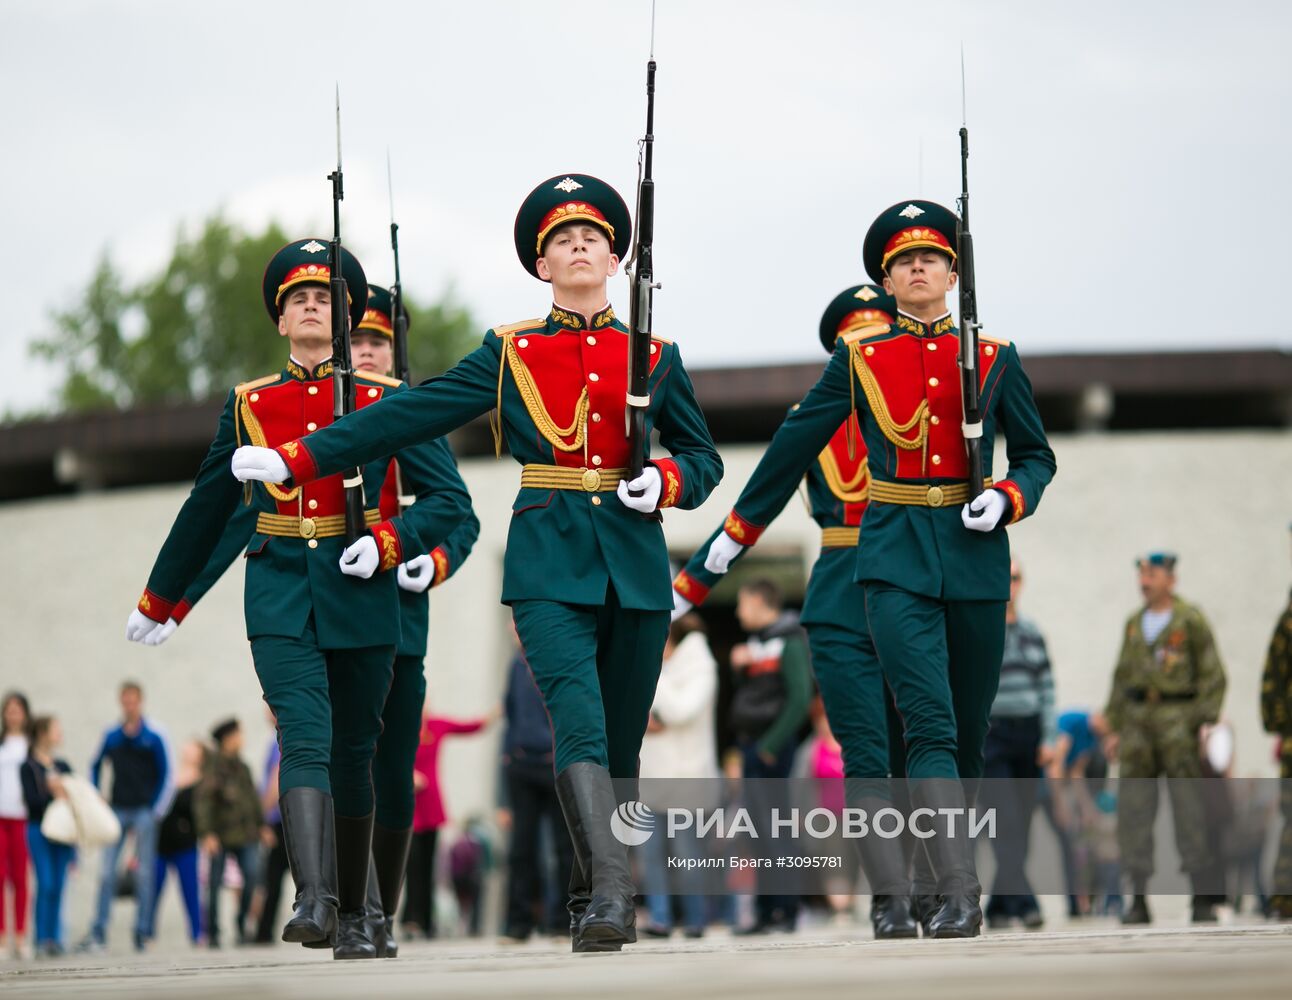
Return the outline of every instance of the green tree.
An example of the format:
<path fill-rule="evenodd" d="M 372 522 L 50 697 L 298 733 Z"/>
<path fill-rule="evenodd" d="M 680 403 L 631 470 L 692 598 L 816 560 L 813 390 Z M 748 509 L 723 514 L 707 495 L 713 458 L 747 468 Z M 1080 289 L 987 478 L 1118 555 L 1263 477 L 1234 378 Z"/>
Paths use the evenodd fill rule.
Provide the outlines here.
<path fill-rule="evenodd" d="M 182 229 L 166 267 L 128 288 L 106 253 L 75 307 L 53 313 L 54 332 L 32 345 L 32 352 L 64 369 L 58 403 L 67 410 L 120 409 L 147 403 L 179 402 L 219 395 L 238 382 L 278 369 L 284 361 L 285 343 L 271 326 L 262 302 L 260 282 L 266 262 L 288 238 L 278 225 L 272 223 L 260 234 L 247 234 L 218 215 L 208 219 L 191 239 Z M 423 306 L 405 292 L 411 319 L 410 364 L 418 380 L 446 369 L 473 345 L 479 333 L 468 311 L 449 293 L 440 302 Z"/>

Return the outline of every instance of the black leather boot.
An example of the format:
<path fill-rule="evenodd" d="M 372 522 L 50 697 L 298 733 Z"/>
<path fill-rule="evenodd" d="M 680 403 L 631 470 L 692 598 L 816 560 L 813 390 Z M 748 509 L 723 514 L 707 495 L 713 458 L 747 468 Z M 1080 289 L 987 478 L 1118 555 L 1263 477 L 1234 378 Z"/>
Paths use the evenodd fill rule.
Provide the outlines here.
<path fill-rule="evenodd" d="M 912 881 L 912 915 L 921 928 L 922 934 L 926 938 L 931 936 L 929 922 L 938 908 L 938 902 L 935 876 L 922 841 L 917 841 L 914 848 L 912 863 L 913 872 Z"/>
<path fill-rule="evenodd" d="M 373 814 L 362 817 L 335 817 L 337 857 L 338 919 L 336 939 L 333 949 L 333 958 L 340 960 L 376 958 L 376 948 L 369 934 L 365 905 L 367 896 L 371 858 Z"/>
<path fill-rule="evenodd" d="M 1151 923 L 1152 918 L 1147 906 L 1146 897 L 1147 877 L 1133 874 L 1131 879 L 1133 895 L 1132 904 L 1122 916 L 1121 923 L 1128 926 L 1145 925 Z"/>
<path fill-rule="evenodd" d="M 619 951 L 624 944 L 636 941 L 634 889 L 630 874 L 626 847 L 611 832 L 610 820 L 618 804 L 609 772 L 605 767 L 580 760 L 557 774 L 556 788 L 576 856 L 576 867 L 582 869 L 587 881 L 588 900 L 573 930 L 574 951 Z M 572 892 L 570 908 L 573 923 L 576 906 Z"/>
<path fill-rule="evenodd" d="M 374 844 L 374 854 L 370 860 L 367 890 L 365 900 L 364 912 L 368 935 L 372 941 L 378 958 L 395 957 L 388 954 L 388 944 L 386 933 L 386 920 L 376 873 Z"/>
<path fill-rule="evenodd" d="M 378 957 L 398 958 L 398 943 L 394 935 L 395 916 L 403 888 L 413 831 L 411 827 L 393 830 L 374 823 L 372 837 L 372 854 L 375 864 L 374 873 L 370 873 L 370 880 L 377 885 L 377 897 L 383 920 L 382 936 L 384 945 L 378 944 Z"/>
<path fill-rule="evenodd" d="M 282 931 L 283 941 L 317 947 L 330 947 L 336 935 L 338 904 L 336 892 L 337 869 L 334 830 L 333 801 L 330 795 L 317 789 L 303 787 L 289 789 L 282 794 L 280 801 L 285 847 L 296 892 L 293 914 Z"/>
<path fill-rule="evenodd" d="M 934 810 L 930 824 L 935 834 L 924 841 L 930 865 L 937 880 L 938 908 L 928 919 L 926 927 L 931 938 L 966 938 L 980 935 L 982 925 L 981 888 L 976 875 L 968 832 L 968 817 L 963 786 L 957 779 L 925 779 L 912 786 L 912 799 L 915 806 Z M 948 834 L 948 818 L 943 809 L 959 810 L 954 814 L 954 834 Z"/>
<path fill-rule="evenodd" d="M 872 894 L 871 919 L 875 939 L 908 939 L 918 937 L 918 926 L 913 916 L 907 858 L 901 839 L 881 837 L 872 826 L 867 835 L 858 841 L 861 864 Z M 870 781 L 849 779 L 845 783 L 846 799 L 849 807 L 863 809 L 866 816 L 873 817 L 879 810 L 893 806 L 892 802 L 873 793 Z"/>

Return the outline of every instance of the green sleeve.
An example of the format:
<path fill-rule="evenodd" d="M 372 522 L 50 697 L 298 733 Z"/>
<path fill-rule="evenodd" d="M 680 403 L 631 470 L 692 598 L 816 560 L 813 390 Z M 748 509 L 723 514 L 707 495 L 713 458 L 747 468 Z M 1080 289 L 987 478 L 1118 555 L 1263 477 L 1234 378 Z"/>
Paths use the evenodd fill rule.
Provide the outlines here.
<path fill-rule="evenodd" d="M 668 449 L 670 458 L 654 464 L 661 465 L 670 461 L 676 466 L 682 481 L 680 494 L 675 497 L 663 497 L 660 505 L 692 510 L 704 503 L 722 478 L 722 462 L 699 403 L 676 344 L 671 344 L 668 349 L 671 355 L 656 366 L 658 391 L 663 391 L 664 397 L 655 421 L 661 444 Z"/>
<path fill-rule="evenodd" d="M 820 379 L 781 425 L 735 504 L 734 512 L 746 522 L 759 528 L 764 527 L 781 512 L 798 488 L 800 481 L 852 410 L 853 400 L 850 390 L 851 347 L 840 341 Z M 857 393 L 857 402 L 864 405 L 864 395 Z"/>
<path fill-rule="evenodd" d="M 787 742 L 794 738 L 808 713 L 812 694 L 812 679 L 806 642 L 800 636 L 786 640 L 782 656 L 780 670 L 785 690 L 785 703 L 780 713 L 760 740 L 758 747 L 760 751 L 773 755 L 778 754 Z"/>
<path fill-rule="evenodd" d="M 712 543 L 723 530 L 720 525 L 694 553 L 687 562 L 675 582 L 675 587 L 692 605 L 699 606 L 703 604 L 710 590 L 723 578 L 723 574 L 713 573 L 705 568 L 704 563 Z M 682 579 L 683 574 L 704 590 L 702 594 L 694 587 L 683 584 Z M 749 549 L 743 548 L 732 561 L 733 566 Z"/>
<path fill-rule="evenodd" d="M 403 561 L 429 553 L 444 542 L 472 511 L 471 497 L 457 467 L 456 460 L 446 439 L 439 438 L 404 448 L 396 456 L 403 489 L 415 497 L 415 502 L 389 520 L 399 537 Z M 395 474 L 393 463 L 389 474 Z"/>
<path fill-rule="evenodd" d="M 437 579 L 433 585 L 438 585 L 452 577 L 469 556 L 479 535 L 480 525 L 479 520 L 472 509 L 458 526 L 438 548 L 446 557 L 448 563 L 447 574 L 441 579 Z"/>
<path fill-rule="evenodd" d="M 243 486 L 230 473 L 230 459 L 237 445 L 236 422 L 236 394 L 231 391 L 219 421 L 216 435 L 202 463 L 189 496 L 185 501 L 157 557 L 149 577 L 145 598 L 152 607 L 140 609 L 155 620 L 164 622 L 192 584 L 203 572 L 225 536 L 226 527 L 242 496 Z"/>
<path fill-rule="evenodd" d="M 1260 702 L 1262 723 L 1266 732 L 1285 736 L 1292 735 L 1292 606 L 1282 616 L 1271 639 L 1263 671 Z"/>
<path fill-rule="evenodd" d="M 1196 667 L 1197 703 L 1200 723 L 1214 723 L 1219 719 L 1226 686 L 1226 675 L 1209 625 L 1204 615 L 1196 609 L 1191 618 L 1190 629 Z"/>
<path fill-rule="evenodd" d="M 1039 503 L 1044 490 L 1055 474 L 1057 466 L 1054 454 L 1049 445 L 1035 401 L 1030 381 L 1023 368 L 1015 347 L 1010 344 L 1005 358 L 1007 366 L 1000 389 L 1002 394 L 997 411 L 998 424 L 1005 437 L 1008 468 L 1006 480 L 997 485 L 1013 484 L 1019 494 L 1004 490 L 1014 506 L 1013 523 L 1031 515 Z M 1010 518 L 1002 518 L 1000 528 L 1011 522 Z"/>
<path fill-rule="evenodd" d="M 182 622 L 191 610 L 224 574 L 232 563 L 244 550 L 255 530 L 258 511 L 254 506 L 239 505 L 226 524 L 225 530 L 206 565 L 185 591 L 183 597 L 173 614 L 177 621 Z"/>
<path fill-rule="evenodd" d="M 502 340 L 490 332 L 478 349 L 461 360 L 454 368 L 407 391 L 396 392 L 296 442 L 293 456 L 279 448 L 297 485 L 392 455 L 397 455 L 414 445 L 441 437 L 494 407 L 497 401 Z"/>

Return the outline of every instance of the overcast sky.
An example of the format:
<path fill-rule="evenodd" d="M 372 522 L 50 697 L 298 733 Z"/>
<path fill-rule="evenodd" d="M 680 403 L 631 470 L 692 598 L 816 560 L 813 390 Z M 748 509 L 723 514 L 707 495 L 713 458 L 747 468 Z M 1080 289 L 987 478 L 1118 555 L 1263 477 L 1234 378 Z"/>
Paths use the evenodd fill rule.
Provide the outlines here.
<path fill-rule="evenodd" d="M 916 196 L 953 204 L 959 189 L 960 45 L 965 45 L 980 314 L 992 334 L 1016 340 L 1023 352 L 1292 345 L 1284 292 L 1289 206 L 1292 5 L 1280 2 L 754 2 L 743 0 L 658 0 L 656 142 L 656 332 L 676 340 L 693 367 L 820 358 L 816 327 L 822 308 L 841 288 L 865 279 L 859 253 L 866 226 L 887 205 Z M 220 210 L 254 230 L 274 218 L 296 233 L 329 234 L 334 80 L 341 85 L 346 173 L 343 234 L 376 281 L 390 282 L 385 156 L 390 147 L 406 287 L 425 300 L 452 283 L 485 327 L 544 313 L 547 289 L 522 271 L 512 249 L 512 223 L 522 196 L 548 175 L 580 170 L 608 179 L 631 201 L 643 112 L 650 0 L 571 3 L 500 2 L 338 3 L 4 2 L 0 50 L 0 219 L 0 269 L 8 318 L 0 342 L 25 375 L 0 389 L 0 411 L 47 402 L 55 376 L 26 357 L 28 341 L 48 329 L 48 312 L 84 286 L 105 247 L 132 278 L 164 263 L 178 229 Z M 627 310 L 622 278 L 611 299 Z"/>

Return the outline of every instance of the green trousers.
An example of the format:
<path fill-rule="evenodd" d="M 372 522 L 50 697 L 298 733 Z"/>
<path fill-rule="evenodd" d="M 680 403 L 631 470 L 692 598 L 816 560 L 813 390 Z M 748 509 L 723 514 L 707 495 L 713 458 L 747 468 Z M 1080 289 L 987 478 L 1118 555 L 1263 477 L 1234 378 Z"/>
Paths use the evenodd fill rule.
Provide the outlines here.
<path fill-rule="evenodd" d="M 1272 882 L 1271 907 L 1275 915 L 1283 919 L 1292 919 L 1292 739 L 1283 737 L 1280 758 L 1281 763 L 1280 808 L 1283 824 L 1278 847 Z"/>
<path fill-rule="evenodd" d="M 412 826 L 414 809 L 413 769 L 420 736 L 426 689 L 423 658 L 419 656 L 397 655 L 394 660 L 393 677 L 381 716 L 382 729 L 373 761 L 372 773 L 376 804 L 376 824 L 392 830 L 402 830 Z"/>
<path fill-rule="evenodd" d="M 648 723 L 669 628 L 670 612 L 623 609 L 612 587 L 602 605 L 581 605 L 542 600 L 519 600 L 512 603 L 514 621 L 524 654 L 551 718 L 555 748 L 555 769 L 558 773 L 574 762 L 588 761 L 608 768 L 614 778 L 637 777 L 639 748 Z"/>
<path fill-rule="evenodd" d="M 394 646 L 381 646 L 325 650 L 318 647 L 312 615 L 301 638 L 264 636 L 251 639 L 252 654 L 264 697 L 276 718 L 282 755 L 279 774 L 279 794 L 295 787 L 312 787 L 332 794 L 337 815 L 361 817 L 373 811 L 372 761 L 381 727 L 381 715 L 391 683 Z"/>
<path fill-rule="evenodd" d="M 832 732 L 840 744 L 846 778 L 887 778 L 892 768 L 884 677 L 869 632 L 862 621 L 860 628 L 853 629 L 831 624 L 813 624 L 806 626 L 812 659 L 812 664 Z"/>
<path fill-rule="evenodd" d="M 887 584 L 869 583 L 865 585 L 867 621 L 882 670 L 902 720 L 908 779 L 959 778 L 970 780 L 981 778 L 985 762 L 984 745 L 992 705 L 997 691 L 1004 647 L 1005 601 L 945 601 L 918 595 Z"/>

